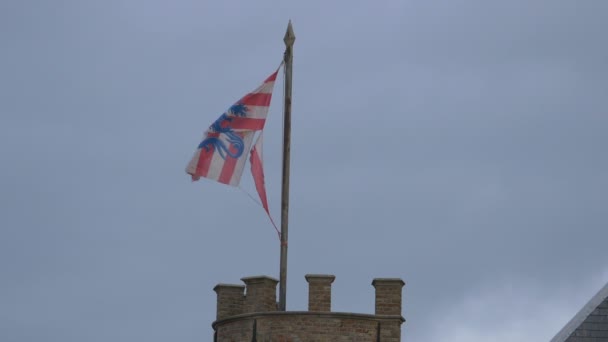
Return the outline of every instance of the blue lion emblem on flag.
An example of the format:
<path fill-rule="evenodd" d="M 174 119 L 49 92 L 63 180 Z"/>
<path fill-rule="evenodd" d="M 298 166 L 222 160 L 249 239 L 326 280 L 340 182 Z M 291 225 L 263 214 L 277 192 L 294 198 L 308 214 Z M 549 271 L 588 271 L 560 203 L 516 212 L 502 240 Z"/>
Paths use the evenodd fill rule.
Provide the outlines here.
<path fill-rule="evenodd" d="M 243 104 L 237 104 L 232 105 L 229 110 L 221 115 L 209 128 L 211 132 L 213 132 L 225 135 L 230 145 L 226 146 L 225 142 L 218 137 L 206 137 L 198 146 L 199 150 L 203 148 L 208 152 L 212 145 L 218 152 L 222 159 L 226 159 L 226 155 L 233 158 L 238 158 L 244 153 L 244 142 L 242 138 L 234 132 L 231 126 L 231 123 L 233 119 L 229 114 L 238 117 L 246 117 L 249 109 Z M 231 146 L 237 151 L 231 152 L 230 147 Z"/>

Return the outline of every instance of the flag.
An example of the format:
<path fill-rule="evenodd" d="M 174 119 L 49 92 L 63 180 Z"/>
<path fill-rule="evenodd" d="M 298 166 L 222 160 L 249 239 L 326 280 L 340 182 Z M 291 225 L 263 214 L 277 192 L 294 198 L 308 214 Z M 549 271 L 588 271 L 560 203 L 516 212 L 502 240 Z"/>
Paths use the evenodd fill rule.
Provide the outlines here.
<path fill-rule="evenodd" d="M 239 185 L 244 166 L 256 131 L 261 131 L 264 127 L 278 70 L 269 76 L 259 87 L 239 100 L 224 113 L 208 128 L 193 157 L 186 168 L 186 172 L 191 175 L 193 182 L 203 177 L 233 186 Z"/>
<path fill-rule="evenodd" d="M 280 239 L 280 232 L 273 220 L 271 215 L 269 211 L 269 207 L 265 187 L 265 182 L 264 178 L 262 146 L 263 146 L 263 133 L 260 133 L 250 153 L 251 172 L 254 180 L 255 186 L 261 201 L 262 206 L 267 213 L 270 220 L 278 234 Z"/>

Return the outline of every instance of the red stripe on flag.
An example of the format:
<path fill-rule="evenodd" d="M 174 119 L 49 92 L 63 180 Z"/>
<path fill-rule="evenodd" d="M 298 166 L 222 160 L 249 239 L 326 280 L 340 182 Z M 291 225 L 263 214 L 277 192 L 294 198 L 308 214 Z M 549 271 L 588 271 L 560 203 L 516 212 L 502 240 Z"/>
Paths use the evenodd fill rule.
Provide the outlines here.
<path fill-rule="evenodd" d="M 200 149 L 200 152 L 195 173 L 192 178 L 207 177 L 208 172 L 211 164 L 213 155 L 215 151 L 214 145 L 207 145 L 208 150 L 204 147 Z M 211 137 L 219 137 L 219 133 L 208 133 L 205 137 L 205 139 Z"/>
<path fill-rule="evenodd" d="M 214 146 L 209 146 L 209 151 L 206 150 L 206 148 L 201 148 L 199 157 L 195 173 L 193 176 L 193 181 L 201 177 L 207 177 L 207 176 L 215 150 Z"/>
<path fill-rule="evenodd" d="M 272 93 L 250 93 L 243 97 L 238 103 L 246 105 L 257 106 L 264 106 L 268 107 L 270 105 Z"/>
<path fill-rule="evenodd" d="M 251 170 L 257 192 L 258 192 L 263 207 L 266 212 L 280 239 L 281 239 L 281 234 L 270 214 L 268 202 L 265 187 L 264 174 L 262 161 L 260 157 L 261 152 L 257 150 L 259 149 L 261 150 L 262 146 L 262 136 L 260 135 L 254 146 L 251 151 L 250 161 L 251 163 Z"/>
<path fill-rule="evenodd" d="M 226 154 L 224 163 L 219 177 L 218 182 L 225 184 L 230 184 L 231 179 L 234 173 L 238 159 L 239 158 L 234 158 Z M 234 154 L 238 152 L 232 143 L 229 148 L 230 152 Z M 236 134 L 243 138 L 245 134 Z"/>
<path fill-rule="evenodd" d="M 275 72 L 267 78 L 264 82 L 265 83 L 271 82 L 276 80 L 278 72 L 278 70 Z"/>
<path fill-rule="evenodd" d="M 256 189 L 259 195 L 264 209 L 269 215 L 269 209 L 265 187 L 263 166 L 256 148 L 257 146 L 252 149 L 251 154 L 250 163 L 251 161 L 251 171 L 253 176 Z"/>
<path fill-rule="evenodd" d="M 233 129 L 257 130 L 262 130 L 264 127 L 266 119 L 247 118 L 239 117 L 231 117 L 232 120 L 229 125 Z"/>

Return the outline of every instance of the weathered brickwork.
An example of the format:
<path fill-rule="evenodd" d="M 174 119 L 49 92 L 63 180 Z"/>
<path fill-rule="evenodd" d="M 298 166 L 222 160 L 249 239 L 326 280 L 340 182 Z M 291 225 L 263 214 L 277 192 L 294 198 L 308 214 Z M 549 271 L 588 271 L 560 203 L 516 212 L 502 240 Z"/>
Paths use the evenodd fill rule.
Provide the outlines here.
<path fill-rule="evenodd" d="M 405 284 L 401 279 L 389 278 L 377 278 L 371 283 L 376 289 L 375 312 L 378 315 L 401 315 L 402 307 L 402 288 Z"/>
<path fill-rule="evenodd" d="M 309 284 L 309 300 L 308 309 L 309 311 L 326 312 L 331 312 L 331 285 L 335 279 L 335 276 L 331 275 L 314 275 L 310 274 L 305 276 L 305 278 Z"/>
<path fill-rule="evenodd" d="M 247 342 L 252 341 L 255 321 L 257 342 L 377 342 L 378 330 L 380 330 L 381 342 L 400 342 L 399 326 L 403 323 L 401 317 L 391 317 L 383 318 L 373 315 L 363 315 L 344 313 L 283 312 L 274 312 L 263 314 L 254 314 L 239 316 L 223 321 L 217 322 L 214 326 L 217 332 L 217 342 Z"/>
<path fill-rule="evenodd" d="M 217 294 L 217 310 L 216 319 L 219 320 L 229 317 L 239 315 L 243 313 L 244 296 L 245 286 L 239 285 L 218 284 L 214 289 Z"/>
<path fill-rule="evenodd" d="M 246 284 L 246 293 L 244 303 L 244 313 L 276 311 L 277 310 L 276 297 L 276 286 L 279 280 L 265 276 L 258 276 L 254 277 L 248 277 L 240 279 Z"/>
<path fill-rule="evenodd" d="M 248 342 L 252 341 L 263 342 L 401 342 L 401 325 L 405 321 L 401 315 L 401 291 L 404 283 L 401 279 L 387 278 L 375 278 L 372 284 L 376 289 L 376 311 L 375 315 L 335 312 L 331 312 L 331 285 L 335 278 L 333 275 L 306 275 L 309 286 L 309 312 L 285 312 L 277 311 L 276 300 L 276 279 L 264 276 L 243 278 L 246 286 L 221 284 L 215 287 L 218 296 L 217 319 L 213 324 L 217 342 Z"/>

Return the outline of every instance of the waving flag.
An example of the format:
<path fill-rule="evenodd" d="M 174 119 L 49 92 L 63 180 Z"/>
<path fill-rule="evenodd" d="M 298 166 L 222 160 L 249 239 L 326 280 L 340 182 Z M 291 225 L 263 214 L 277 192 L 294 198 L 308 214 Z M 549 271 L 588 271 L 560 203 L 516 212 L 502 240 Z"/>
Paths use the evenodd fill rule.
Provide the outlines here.
<path fill-rule="evenodd" d="M 214 180 L 224 184 L 235 186 L 239 185 L 249 149 L 250 150 L 255 132 L 263 129 L 266 119 L 278 70 L 267 78 L 259 87 L 239 100 L 224 113 L 208 128 L 193 157 L 187 167 L 186 172 L 192 176 L 192 180 L 195 181 L 202 177 Z"/>

